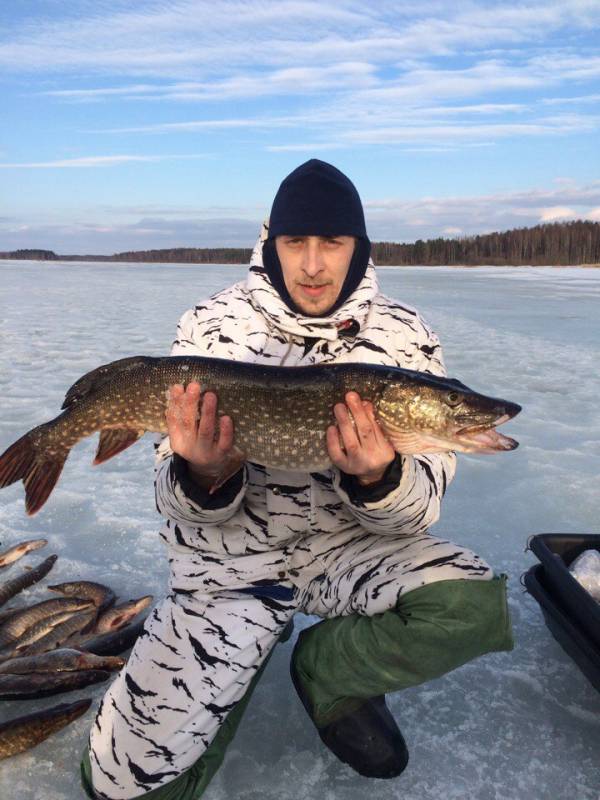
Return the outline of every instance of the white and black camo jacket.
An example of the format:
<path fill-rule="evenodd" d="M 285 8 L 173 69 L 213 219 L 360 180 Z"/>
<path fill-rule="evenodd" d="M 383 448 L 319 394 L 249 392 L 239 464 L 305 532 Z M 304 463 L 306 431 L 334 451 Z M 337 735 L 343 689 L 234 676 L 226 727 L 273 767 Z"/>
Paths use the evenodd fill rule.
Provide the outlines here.
<path fill-rule="evenodd" d="M 160 534 L 168 547 L 172 590 L 184 593 L 199 590 L 232 589 L 286 580 L 299 585 L 324 572 L 329 554 L 365 531 L 378 535 L 421 536 L 439 517 L 442 497 L 455 472 L 456 454 L 400 455 L 382 490 L 369 492 L 334 467 L 319 473 L 297 473 L 272 469 L 250 462 L 210 499 L 186 474 L 185 462 L 172 452 L 167 435 L 156 446 L 155 481 L 157 511 L 166 519 Z M 380 294 L 372 261 L 359 287 L 334 314 L 326 318 L 302 317 L 290 311 L 272 286 L 262 266 L 262 244 L 268 232 L 265 225 L 254 250 L 247 279 L 221 291 L 182 314 L 170 355 L 197 355 L 264 364 L 296 366 L 333 362 L 362 362 L 402 367 L 439 375 L 446 375 L 438 337 L 431 331 L 416 310 Z M 201 568 L 190 571 L 190 560 Z"/>

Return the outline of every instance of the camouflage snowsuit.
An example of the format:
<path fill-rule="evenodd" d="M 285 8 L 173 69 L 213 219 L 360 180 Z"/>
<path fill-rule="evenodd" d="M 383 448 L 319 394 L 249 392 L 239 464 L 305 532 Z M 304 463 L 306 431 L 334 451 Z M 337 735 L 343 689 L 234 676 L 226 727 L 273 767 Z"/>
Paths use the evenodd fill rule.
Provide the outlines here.
<path fill-rule="evenodd" d="M 173 455 L 165 436 L 156 451 L 156 504 L 165 521 L 160 532 L 170 563 L 169 594 L 152 612 L 127 664 L 105 695 L 90 735 L 91 774 L 97 796 L 114 800 L 137 797 L 168 784 L 198 761 L 242 696 L 296 610 L 329 618 L 359 614 L 371 617 L 395 608 L 400 597 L 430 583 L 460 579 L 483 581 L 493 578 L 492 569 L 474 553 L 427 532 L 439 517 L 441 499 L 455 472 L 454 453 L 398 457 L 381 486 L 364 488 L 335 468 L 312 474 L 270 470 L 250 462 L 211 499 L 188 477 L 184 461 Z M 337 312 L 325 319 L 299 317 L 288 310 L 265 276 L 261 258 L 263 233 L 253 252 L 248 278 L 200 303 L 181 317 L 171 354 L 211 356 L 255 363 L 293 366 L 332 362 L 370 362 L 445 375 L 439 341 L 414 309 L 380 295 L 372 263 L 357 290 Z"/>

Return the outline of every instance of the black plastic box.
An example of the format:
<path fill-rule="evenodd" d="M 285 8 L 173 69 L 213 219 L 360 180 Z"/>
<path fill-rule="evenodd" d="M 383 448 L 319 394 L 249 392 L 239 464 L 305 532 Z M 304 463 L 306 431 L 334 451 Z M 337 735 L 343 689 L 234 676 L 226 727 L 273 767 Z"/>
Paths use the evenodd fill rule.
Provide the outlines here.
<path fill-rule="evenodd" d="M 600 692 L 600 650 L 570 618 L 549 590 L 546 573 L 543 565 L 539 564 L 530 568 L 524 575 L 524 582 L 528 591 L 540 605 L 547 625 L 552 634 L 563 649 L 575 662 L 596 690 Z"/>
<path fill-rule="evenodd" d="M 600 605 L 582 585 L 573 577 L 568 568 L 578 555 L 588 549 L 600 550 L 600 534 L 574 534 L 546 533 L 532 536 L 529 541 L 529 546 L 545 568 L 545 581 L 551 593 L 564 609 L 572 621 L 583 630 L 594 644 L 600 649 Z"/>

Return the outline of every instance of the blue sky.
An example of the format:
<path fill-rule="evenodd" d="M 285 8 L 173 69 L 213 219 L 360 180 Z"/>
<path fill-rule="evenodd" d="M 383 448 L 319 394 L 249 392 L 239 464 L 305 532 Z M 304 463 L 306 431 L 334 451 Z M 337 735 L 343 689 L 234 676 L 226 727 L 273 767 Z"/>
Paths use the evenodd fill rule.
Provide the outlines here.
<path fill-rule="evenodd" d="M 104 253 L 155 247 L 236 245 L 252 246 L 280 181 L 297 165 L 314 156 L 332 162 L 352 178 L 362 197 L 372 240 L 407 241 L 433 236 L 463 235 L 572 218 L 600 219 L 600 0 L 561 0 L 557 2 L 406 2 L 335 0 L 121 2 L 117 0 L 20 0 L 0 8 L 0 82 L 3 112 L 0 139 L 0 250 L 43 246 L 61 253 Z"/>

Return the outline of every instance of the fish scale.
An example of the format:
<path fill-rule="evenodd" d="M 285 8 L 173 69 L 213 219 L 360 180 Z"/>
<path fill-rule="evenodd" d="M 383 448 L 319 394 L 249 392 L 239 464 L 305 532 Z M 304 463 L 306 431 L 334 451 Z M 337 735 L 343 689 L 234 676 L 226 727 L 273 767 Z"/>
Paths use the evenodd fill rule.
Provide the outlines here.
<path fill-rule="evenodd" d="M 0 759 L 6 758 L 31 748 L 85 713 L 91 705 L 91 699 L 83 699 L 73 703 L 60 705 L 0 723 Z"/>
<path fill-rule="evenodd" d="M 33 626 L 43 619 L 62 611 L 79 611 L 90 606 L 93 602 L 77 598 L 58 598 L 37 603 L 18 612 L 0 627 L 0 646 L 15 640 Z"/>
<path fill-rule="evenodd" d="M 198 382 L 204 392 L 213 390 L 218 396 L 218 413 L 233 418 L 236 447 L 245 459 L 270 468 L 315 472 L 331 466 L 326 441 L 327 427 L 335 422 L 334 404 L 345 401 L 347 392 L 356 390 L 362 399 L 371 401 L 382 429 L 398 453 L 442 452 L 455 449 L 471 452 L 491 452 L 514 449 L 516 442 L 495 432 L 494 426 L 520 412 L 518 404 L 479 394 L 458 381 L 411 370 L 378 365 L 341 363 L 300 367 L 285 367 L 253 364 L 196 356 L 149 357 L 135 356 L 104 365 L 83 376 L 68 390 L 60 416 L 29 431 L 0 455 L 0 488 L 21 479 L 25 485 L 27 514 L 34 514 L 46 501 L 58 479 L 69 451 L 80 440 L 100 430 L 100 438 L 94 464 L 101 463 L 134 443 L 147 431 L 167 433 L 166 411 L 170 386 Z"/>
<path fill-rule="evenodd" d="M 53 554 L 32 569 L 0 585 L 0 607 L 14 596 L 24 589 L 27 588 L 40 580 L 51 570 L 58 557 L 57 555 Z"/>

